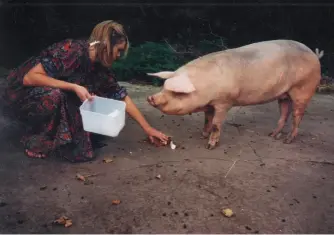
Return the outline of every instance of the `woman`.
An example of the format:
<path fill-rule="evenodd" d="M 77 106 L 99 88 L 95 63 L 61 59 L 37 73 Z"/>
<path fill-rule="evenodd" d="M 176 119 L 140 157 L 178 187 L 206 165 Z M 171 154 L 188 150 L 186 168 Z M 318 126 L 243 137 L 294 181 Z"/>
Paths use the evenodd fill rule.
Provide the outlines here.
<path fill-rule="evenodd" d="M 72 162 L 90 161 L 94 158 L 91 138 L 91 134 L 83 130 L 79 107 L 85 99 L 92 99 L 94 95 L 126 101 L 126 112 L 137 121 L 152 141 L 156 138 L 163 142 L 167 141 L 168 137 L 149 125 L 128 95 L 126 90 L 118 85 L 115 75 L 109 69 L 114 61 L 128 52 L 129 42 L 122 25 L 110 20 L 99 23 L 94 28 L 88 41 L 68 39 L 54 44 L 41 52 L 38 56 L 30 58 L 16 69 L 12 70 L 7 79 L 8 85 L 5 92 L 4 98 L 11 111 L 31 129 L 22 139 L 26 155 L 35 158 L 43 158 L 59 152 L 66 158 Z"/>

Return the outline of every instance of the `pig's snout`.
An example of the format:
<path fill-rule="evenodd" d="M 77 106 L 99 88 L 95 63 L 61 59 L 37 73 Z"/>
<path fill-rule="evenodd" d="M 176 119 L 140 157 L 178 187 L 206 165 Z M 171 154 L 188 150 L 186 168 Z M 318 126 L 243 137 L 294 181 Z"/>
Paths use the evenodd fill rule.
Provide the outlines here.
<path fill-rule="evenodd" d="M 154 97 L 153 96 L 149 96 L 147 97 L 147 101 L 151 106 L 155 107 L 156 105 L 154 99 Z"/>

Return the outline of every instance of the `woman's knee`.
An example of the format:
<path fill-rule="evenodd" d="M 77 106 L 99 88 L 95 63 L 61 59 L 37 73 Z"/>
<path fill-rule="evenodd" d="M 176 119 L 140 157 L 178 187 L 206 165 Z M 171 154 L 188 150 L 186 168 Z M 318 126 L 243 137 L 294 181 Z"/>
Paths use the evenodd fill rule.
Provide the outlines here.
<path fill-rule="evenodd" d="M 40 97 L 40 103 L 39 107 L 40 111 L 48 111 L 52 112 L 57 109 L 64 103 L 66 96 L 65 92 L 59 89 L 55 88 L 44 88 Z"/>

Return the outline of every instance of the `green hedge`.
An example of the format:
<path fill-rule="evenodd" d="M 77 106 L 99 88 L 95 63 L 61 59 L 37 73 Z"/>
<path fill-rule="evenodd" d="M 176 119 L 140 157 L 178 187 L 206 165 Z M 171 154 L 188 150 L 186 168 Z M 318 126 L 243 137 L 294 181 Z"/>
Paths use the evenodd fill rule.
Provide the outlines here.
<path fill-rule="evenodd" d="M 135 79 L 141 80 L 142 79 L 148 79 L 146 76 L 147 73 L 156 72 L 164 70 L 175 70 L 185 62 L 171 50 L 167 44 L 157 43 L 151 42 L 147 42 L 138 46 L 130 47 L 129 52 L 126 58 L 116 61 L 113 65 L 113 70 L 116 74 L 119 80 L 124 81 Z M 157 78 L 152 77 L 152 83 L 156 85 L 160 85 Z"/>
<path fill-rule="evenodd" d="M 174 48 L 175 47 L 163 42 L 149 42 L 136 46 L 130 47 L 127 57 L 114 63 L 112 69 L 116 74 L 119 81 L 128 81 L 133 79 L 138 80 L 144 80 L 158 86 L 162 84 L 162 80 L 148 76 L 145 74 L 167 70 L 171 71 L 175 70 L 187 62 L 201 55 L 219 50 L 222 48 L 222 41 L 216 41 L 202 40 L 195 45 L 183 46 L 177 45 L 177 53 Z"/>

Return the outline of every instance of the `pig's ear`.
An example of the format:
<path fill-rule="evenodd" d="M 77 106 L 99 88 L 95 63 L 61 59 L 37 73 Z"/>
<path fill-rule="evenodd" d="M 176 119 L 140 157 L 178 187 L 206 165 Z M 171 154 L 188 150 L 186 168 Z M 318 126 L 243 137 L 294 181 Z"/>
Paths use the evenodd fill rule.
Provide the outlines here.
<path fill-rule="evenodd" d="M 164 72 L 152 73 L 147 73 L 147 75 L 151 76 L 155 76 L 160 78 L 162 79 L 166 79 L 171 78 L 174 74 L 174 72 L 170 71 L 162 71 Z"/>
<path fill-rule="evenodd" d="M 167 90 L 178 93 L 190 93 L 196 90 L 193 84 L 187 75 L 188 74 L 180 74 L 180 75 L 170 78 L 165 81 L 164 88 Z"/>

